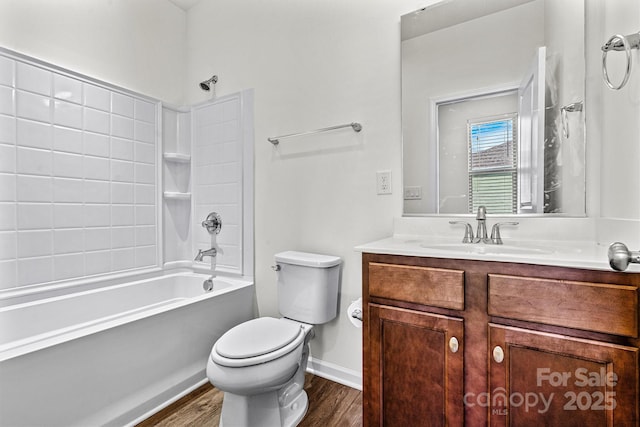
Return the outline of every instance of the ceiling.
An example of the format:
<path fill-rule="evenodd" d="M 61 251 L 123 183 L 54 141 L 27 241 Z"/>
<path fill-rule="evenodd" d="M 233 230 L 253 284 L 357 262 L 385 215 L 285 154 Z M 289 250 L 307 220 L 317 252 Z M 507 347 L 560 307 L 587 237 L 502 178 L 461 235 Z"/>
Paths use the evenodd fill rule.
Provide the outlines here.
<path fill-rule="evenodd" d="M 192 7 L 201 0 L 168 0 L 180 8 L 186 11 Z"/>
<path fill-rule="evenodd" d="M 420 10 L 401 16 L 401 40 L 405 40 L 468 21 L 529 2 L 534 0 L 485 0 L 479 1 L 457 0 L 439 0 Z"/>

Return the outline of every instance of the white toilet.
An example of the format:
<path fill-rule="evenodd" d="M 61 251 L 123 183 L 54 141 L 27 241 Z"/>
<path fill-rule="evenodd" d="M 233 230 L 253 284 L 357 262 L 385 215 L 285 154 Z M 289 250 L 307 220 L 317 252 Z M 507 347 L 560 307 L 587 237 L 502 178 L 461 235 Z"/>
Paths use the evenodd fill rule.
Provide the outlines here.
<path fill-rule="evenodd" d="M 313 325 L 325 323 L 336 318 L 340 257 L 290 251 L 275 254 L 276 263 L 279 311 L 283 318 L 262 317 L 245 322 L 229 330 L 214 344 L 207 366 L 207 375 L 210 382 L 224 393 L 220 425 L 225 427 L 246 426 L 274 427 L 279 426 L 296 426 L 306 414 L 308 399 L 303 387 L 309 351 L 309 342 L 314 336 Z"/>

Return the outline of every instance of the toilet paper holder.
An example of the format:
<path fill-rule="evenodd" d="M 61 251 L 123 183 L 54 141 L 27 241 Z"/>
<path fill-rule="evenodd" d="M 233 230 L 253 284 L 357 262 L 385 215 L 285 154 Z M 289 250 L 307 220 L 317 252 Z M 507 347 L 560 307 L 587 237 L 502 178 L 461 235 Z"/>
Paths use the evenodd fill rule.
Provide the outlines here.
<path fill-rule="evenodd" d="M 363 320 L 362 299 L 358 298 L 357 300 L 351 302 L 347 309 L 348 318 L 351 324 L 357 328 L 362 328 Z"/>

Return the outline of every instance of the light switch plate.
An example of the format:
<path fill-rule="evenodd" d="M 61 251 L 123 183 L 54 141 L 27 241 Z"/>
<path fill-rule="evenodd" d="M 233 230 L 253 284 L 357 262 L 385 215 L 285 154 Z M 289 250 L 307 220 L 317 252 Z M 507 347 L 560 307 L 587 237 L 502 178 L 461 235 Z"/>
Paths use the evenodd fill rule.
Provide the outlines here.
<path fill-rule="evenodd" d="M 422 198 L 422 187 L 420 186 L 407 186 L 405 187 L 404 188 L 404 200 L 421 200 Z"/>

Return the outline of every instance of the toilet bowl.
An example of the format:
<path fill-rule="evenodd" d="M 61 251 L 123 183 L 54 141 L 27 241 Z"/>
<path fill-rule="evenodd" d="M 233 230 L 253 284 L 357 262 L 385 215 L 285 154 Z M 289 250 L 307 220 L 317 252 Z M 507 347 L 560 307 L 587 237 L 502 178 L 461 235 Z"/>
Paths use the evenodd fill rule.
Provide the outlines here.
<path fill-rule="evenodd" d="M 314 334 L 312 326 L 285 319 L 263 317 L 246 322 L 230 330 L 217 341 L 212 350 L 207 366 L 207 375 L 213 385 L 225 393 L 220 425 L 245 426 L 295 426 L 305 415 L 309 403 L 304 388 L 304 375 L 308 358 L 308 342 Z"/>
<path fill-rule="evenodd" d="M 241 324 L 229 330 L 214 344 L 207 365 L 207 376 L 213 385 L 224 392 L 220 426 L 230 426 L 291 427 L 296 426 L 306 414 L 308 399 L 304 387 L 304 379 L 309 353 L 309 342 L 315 335 L 313 325 L 328 322 L 337 315 L 337 296 L 340 258 L 329 256 L 290 251 L 277 254 L 278 288 L 279 309 L 284 318 L 262 317 Z"/>
<path fill-rule="evenodd" d="M 242 395 L 258 394 L 282 387 L 285 383 L 291 379 L 299 367 L 307 333 L 311 329 L 310 325 L 299 325 L 285 319 L 263 317 L 246 322 L 231 330 L 217 341 L 212 350 L 207 369 L 207 373 L 213 385 L 224 391 Z"/>

